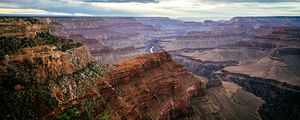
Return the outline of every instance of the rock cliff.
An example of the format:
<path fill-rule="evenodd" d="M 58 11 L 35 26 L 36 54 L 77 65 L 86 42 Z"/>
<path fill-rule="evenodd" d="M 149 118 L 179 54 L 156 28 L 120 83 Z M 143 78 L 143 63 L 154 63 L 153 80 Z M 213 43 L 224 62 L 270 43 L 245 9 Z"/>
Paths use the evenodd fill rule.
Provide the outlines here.
<path fill-rule="evenodd" d="M 16 73 L 15 79 L 28 79 L 24 81 L 31 81 L 35 80 L 42 81 L 60 76 L 64 74 L 70 74 L 78 70 L 83 68 L 88 62 L 92 62 L 93 60 L 86 47 L 75 48 L 66 52 L 58 51 L 56 46 L 51 46 L 43 45 L 45 46 L 40 46 L 29 48 L 23 48 L 24 53 L 19 54 L 19 53 L 7 56 L 5 56 L 3 63 L 6 69 L 5 71 L 11 73 Z"/>
<path fill-rule="evenodd" d="M 138 35 L 144 32 L 152 32 L 156 29 L 149 25 L 145 25 L 138 22 L 133 18 L 129 17 L 96 17 L 92 18 L 88 17 L 81 17 L 79 18 L 47 18 L 53 22 L 48 23 L 52 26 L 51 32 L 60 33 L 55 31 L 63 31 L 68 34 L 69 38 L 76 39 L 79 35 L 81 36 L 80 41 L 84 42 L 88 39 L 93 39 L 95 40 L 94 44 L 104 44 L 111 47 L 115 49 L 127 47 L 132 46 L 136 46 L 138 47 L 142 45 L 137 43 L 144 42 L 142 38 L 139 40 L 135 38 L 142 37 Z M 56 26 L 64 27 L 59 29 L 55 29 L 55 25 Z M 92 48 L 97 47 L 102 47 L 101 46 L 91 46 Z M 89 48 L 91 44 L 88 44 Z"/>
<path fill-rule="evenodd" d="M 235 18 L 230 20 L 237 25 L 249 26 L 258 31 L 262 31 L 264 34 L 247 31 L 254 35 L 251 39 L 245 41 L 241 40 L 231 44 L 217 46 L 213 46 L 213 48 L 186 48 L 174 51 L 171 52 L 173 56 L 174 60 L 184 65 L 188 70 L 194 74 L 209 78 L 208 86 L 221 86 L 220 80 L 236 83 L 245 90 L 265 100 L 265 102 L 258 111 L 262 119 L 292 119 L 290 120 L 299 119 L 299 107 L 294 107 L 300 104 L 296 99 L 299 99 L 299 37 L 299 18 L 286 18 L 264 18 Z M 214 39 L 218 39 L 218 34 L 209 34 Z M 222 27 L 232 29 L 224 23 Z M 274 23 L 269 21 L 274 19 Z M 186 41 L 190 41 L 189 37 Z M 181 43 L 185 43 L 183 39 Z M 199 44 L 198 47 L 202 47 Z"/>
<path fill-rule="evenodd" d="M 175 40 L 171 42 L 167 42 L 162 44 L 163 48 L 166 50 L 171 51 L 178 50 L 186 48 L 191 48 L 189 49 L 196 48 L 212 48 L 217 47 L 221 45 L 231 44 L 237 41 L 238 40 L 248 40 L 252 38 L 254 33 L 250 33 L 247 31 L 251 31 L 252 32 L 256 30 L 253 28 L 245 28 L 241 26 L 239 26 L 235 28 L 233 27 L 228 28 L 226 27 L 222 27 L 217 29 L 213 29 L 209 31 L 190 31 L 185 34 L 186 35 L 181 36 L 177 36 Z"/>
<path fill-rule="evenodd" d="M 35 19 L 31 18 L 6 18 L 4 17 L 0 19 L 0 30 L 1 28 L 0 37 L 6 36 L 4 37 L 11 37 L 9 36 L 18 37 L 28 37 L 36 35 L 36 33 L 43 32 L 47 32 L 48 30 L 46 25 L 41 24 L 41 22 Z"/>
<path fill-rule="evenodd" d="M 151 25 L 142 24 L 135 19 L 131 17 L 84 17 L 76 18 L 78 17 L 62 18 L 64 17 L 58 18 L 41 18 L 42 21 L 49 26 L 50 32 L 54 35 L 62 37 L 70 38 L 79 41 L 88 46 L 91 54 L 104 63 L 117 63 L 126 60 L 131 59 L 139 55 L 145 54 L 145 48 L 146 42 L 152 39 L 152 36 L 163 34 Z M 128 48 L 134 48 L 132 49 L 126 49 Z"/>
<path fill-rule="evenodd" d="M 241 46 L 252 47 L 271 48 L 290 47 L 299 47 L 300 45 L 299 43 L 300 39 L 299 30 L 300 32 L 300 27 L 294 26 L 289 23 L 285 23 L 277 27 L 273 27 L 272 30 L 272 32 L 268 34 L 257 36 L 253 39 L 248 41 L 238 41 L 237 40 L 236 45 Z"/>
<path fill-rule="evenodd" d="M 225 70 L 230 72 L 233 73 L 239 73 L 246 74 L 250 76 L 276 80 L 280 82 L 297 86 L 300 86 L 299 78 L 300 80 L 299 71 L 299 48 L 281 48 L 274 50 L 270 56 L 265 57 L 261 58 L 251 61 L 245 61 L 241 62 L 239 66 L 229 67 L 225 68 Z"/>

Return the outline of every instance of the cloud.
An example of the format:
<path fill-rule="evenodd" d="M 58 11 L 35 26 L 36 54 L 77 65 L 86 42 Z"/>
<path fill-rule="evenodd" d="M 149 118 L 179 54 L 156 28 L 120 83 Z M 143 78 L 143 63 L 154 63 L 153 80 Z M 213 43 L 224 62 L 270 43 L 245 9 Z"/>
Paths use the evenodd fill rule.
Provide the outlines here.
<path fill-rule="evenodd" d="M 146 3 L 159 2 L 156 0 L 81 0 L 84 2 L 110 2 L 119 3 L 134 2 L 142 3 Z"/>
<path fill-rule="evenodd" d="M 199 1 L 214 2 L 258 2 L 267 3 L 282 2 L 299 2 L 300 0 L 201 0 Z"/>
<path fill-rule="evenodd" d="M 203 2 L 261 2 L 265 3 L 280 2 L 299 2 L 300 0 L 198 0 L 196 1 Z M 123 3 L 130 2 L 147 3 L 153 3 L 165 1 L 171 1 L 169 2 L 175 1 L 179 1 L 177 0 L 82 0 L 80 1 L 87 2 L 110 2 Z"/>
<path fill-rule="evenodd" d="M 31 0 L 1 0 L 0 5 L 0 14 L 7 14 L 7 8 L 10 12 L 10 14 L 26 14 L 26 13 L 43 15 L 46 14 L 53 15 L 57 14 L 76 15 L 112 16 L 159 16 L 175 18 L 196 18 L 194 17 L 203 18 L 211 17 L 218 18 L 230 18 L 236 16 L 300 16 L 300 8 L 298 0 L 284 0 L 290 2 L 280 2 L 281 0 L 269 0 L 269 2 L 265 2 L 268 0 L 105 0 L 97 0 L 97 2 L 86 2 L 89 0 L 45 0 L 41 1 Z"/>
<path fill-rule="evenodd" d="M 158 3 L 149 3 L 145 4 L 137 3 L 98 3 L 92 4 L 97 7 L 104 9 L 109 9 L 117 11 L 125 11 L 134 14 L 138 14 L 146 16 L 157 16 L 180 17 L 222 17 L 245 16 L 266 16 L 287 15 L 300 15 L 300 13 L 294 12 L 290 10 L 300 10 L 300 7 L 296 4 L 292 2 L 278 3 L 251 3 L 247 2 L 239 3 L 221 3 L 217 4 L 213 3 L 206 3 L 200 2 L 196 0 L 185 0 L 183 1 L 179 0 L 174 1 L 162 1 Z"/>
<path fill-rule="evenodd" d="M 87 3 L 77 0 L 45 0 L 41 1 L 29 0 L 20 1 L 22 0 L 8 0 L 5 2 L 1 3 L 2 1 L 0 3 L 0 8 L 8 8 L 27 9 L 31 9 L 42 10 L 46 11 L 50 13 L 65 13 L 73 15 L 80 13 L 81 14 L 97 16 L 103 16 L 124 15 L 125 17 L 126 13 L 128 16 L 128 13 L 121 11 L 103 10 L 105 9 L 98 8 L 91 5 L 93 3 Z M 5 6 L 11 6 L 9 7 L 3 7 Z M 19 14 L 17 12 L 16 10 L 16 14 Z"/>
<path fill-rule="evenodd" d="M 22 15 L 48 15 L 63 16 L 91 16 L 87 14 L 78 13 L 70 14 L 71 13 L 55 12 L 49 12 L 44 10 L 32 9 L 22 9 L 6 8 L 0 8 L 0 14 L 7 14 Z"/>

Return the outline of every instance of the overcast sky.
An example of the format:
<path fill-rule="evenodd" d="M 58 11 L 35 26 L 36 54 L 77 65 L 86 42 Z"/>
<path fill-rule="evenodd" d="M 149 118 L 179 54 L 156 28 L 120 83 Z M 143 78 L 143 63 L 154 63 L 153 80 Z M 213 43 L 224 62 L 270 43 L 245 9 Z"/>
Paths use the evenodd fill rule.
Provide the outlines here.
<path fill-rule="evenodd" d="M 0 0 L 0 14 L 3 15 L 7 14 L 30 15 L 46 15 L 79 16 L 155 16 L 159 17 L 161 16 L 165 17 L 190 19 L 197 18 L 230 18 L 236 16 L 300 16 L 300 0 Z"/>

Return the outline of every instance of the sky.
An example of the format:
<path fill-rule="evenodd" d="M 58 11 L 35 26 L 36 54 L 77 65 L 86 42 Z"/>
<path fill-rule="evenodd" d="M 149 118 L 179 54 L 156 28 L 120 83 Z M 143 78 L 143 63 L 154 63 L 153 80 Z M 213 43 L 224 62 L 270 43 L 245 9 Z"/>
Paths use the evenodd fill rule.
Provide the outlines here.
<path fill-rule="evenodd" d="M 21 15 L 28 16 L 32 15 L 41 16 L 123 16 L 146 17 L 166 17 L 191 20 L 204 18 L 219 19 L 228 19 L 237 16 L 300 16 L 300 0 L 0 0 L 0 15 Z"/>

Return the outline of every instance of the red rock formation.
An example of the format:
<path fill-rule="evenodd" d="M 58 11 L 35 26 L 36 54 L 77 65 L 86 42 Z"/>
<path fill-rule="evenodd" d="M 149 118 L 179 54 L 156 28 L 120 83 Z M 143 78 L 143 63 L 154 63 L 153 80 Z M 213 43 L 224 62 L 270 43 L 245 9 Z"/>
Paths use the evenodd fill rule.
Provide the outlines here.
<path fill-rule="evenodd" d="M 74 39 L 77 35 L 81 35 L 84 39 L 78 39 L 84 42 L 86 38 L 87 39 L 94 39 L 98 41 L 98 44 L 103 42 L 108 43 L 113 40 L 117 40 L 128 39 L 128 37 L 137 36 L 140 32 L 145 31 L 153 31 L 154 29 L 152 26 L 139 23 L 133 18 L 127 17 L 114 18 L 104 17 L 100 17 L 98 18 L 51 18 L 52 21 L 55 21 L 55 23 L 59 23 L 63 28 L 64 31 L 69 34 L 70 38 Z M 49 26 L 58 26 L 55 24 L 53 24 Z M 57 31 L 54 29 L 52 29 L 52 31 Z M 62 30 L 57 30 L 60 31 Z"/>
<path fill-rule="evenodd" d="M 42 21 L 48 24 L 50 29 L 51 33 L 60 37 L 65 37 L 73 39 L 81 42 L 88 46 L 90 51 L 95 57 L 100 58 L 101 62 L 106 63 L 115 63 L 120 61 L 118 60 L 124 60 L 131 59 L 137 56 L 145 53 L 145 50 L 136 50 L 138 48 L 144 47 L 146 41 L 151 40 L 150 35 L 157 35 L 150 33 L 156 32 L 156 29 L 150 25 L 145 25 L 137 21 L 133 18 L 129 17 L 112 17 L 114 18 L 106 17 L 83 17 L 79 18 L 43 18 Z M 123 52 L 127 52 L 129 54 L 123 54 Z M 134 50 L 129 49 L 131 46 Z"/>
<path fill-rule="evenodd" d="M 65 50 L 61 51 L 56 49 L 60 44 L 53 44 L 57 46 L 48 45 L 23 48 L 20 53 L 5 55 L 4 62 L 0 64 L 0 69 L 6 73 L 0 75 L 0 96 L 0 102 L 4 104 L 0 104 L 0 118 L 7 119 L 54 119 L 62 116 L 71 109 L 75 111 L 73 114 L 79 114 L 79 119 L 93 119 L 98 117 L 107 112 L 114 119 L 177 119 L 182 118 L 191 119 L 195 118 L 204 119 L 215 118 L 228 119 L 233 118 L 226 114 L 223 114 L 221 110 L 229 110 L 231 114 L 241 109 L 241 114 L 245 116 L 239 118 L 248 118 L 248 107 L 243 107 L 239 108 L 237 102 L 235 107 L 240 109 L 232 109 L 227 106 L 223 106 L 212 101 L 211 99 L 220 97 L 213 94 L 206 99 L 207 79 L 202 77 L 198 77 L 191 75 L 183 66 L 172 61 L 171 57 L 167 52 L 160 53 L 156 53 L 139 57 L 135 59 L 112 65 L 105 65 L 95 62 L 88 52 L 86 47 L 74 45 Z M 226 102 L 220 101 L 225 104 L 235 103 L 230 97 L 224 95 L 223 88 L 219 88 L 221 98 L 226 97 Z M 259 119 L 254 111 L 249 111 L 256 117 L 252 117 Z M 65 41 L 65 45 L 72 45 L 67 43 L 72 41 Z M 123 21 L 117 20 L 115 24 Z M 217 98 L 215 101 L 222 100 Z M 50 37 L 45 34 L 44 37 Z M 55 42 L 62 43 L 59 40 Z M 199 105 L 194 107 L 190 105 Z M 79 22 L 78 25 L 83 24 Z"/>
<path fill-rule="evenodd" d="M 25 48 L 23 49 L 24 53 L 17 53 L 13 55 L 8 56 L 5 56 L 5 58 L 3 62 L 4 66 L 6 66 L 6 72 L 12 72 L 12 70 L 15 72 L 19 73 L 19 75 L 15 76 L 17 79 L 26 78 L 33 80 L 44 81 L 44 80 L 56 78 L 64 74 L 69 74 L 73 73 L 73 72 L 83 68 L 88 62 L 92 62 L 94 60 L 89 53 L 86 47 L 81 47 L 70 50 L 66 52 L 63 52 L 56 50 L 56 46 L 50 46 L 44 45 L 46 46 L 39 46 L 31 48 Z"/>
<path fill-rule="evenodd" d="M 37 20 L 34 18 L 29 18 L 25 19 L 15 18 L 14 19 L 8 18 L 1 18 L 0 21 L 0 29 L 1 29 L 0 33 L 0 37 L 4 36 L 7 37 L 13 36 L 14 37 L 31 37 L 36 35 L 36 33 L 43 32 L 47 32 L 48 30 L 47 26 L 39 23 L 37 23 L 33 20 Z"/>
<path fill-rule="evenodd" d="M 300 28 L 298 27 L 293 26 L 284 24 L 284 25 L 278 27 L 274 27 L 272 32 L 268 34 L 255 37 L 254 39 L 247 41 L 240 41 L 236 42 L 236 45 L 238 46 L 255 47 L 267 48 L 271 48 L 290 47 L 299 47 L 300 45 L 298 41 L 300 41 L 300 33 L 299 35 Z"/>
<path fill-rule="evenodd" d="M 254 37 L 255 29 L 253 28 L 248 28 L 244 26 L 239 26 L 235 27 L 231 25 L 229 26 L 231 27 L 224 26 L 220 26 L 222 27 L 215 28 L 209 31 L 191 31 L 182 36 L 177 36 L 175 40 L 169 43 L 164 43 L 161 45 L 165 50 L 169 51 L 178 50 L 186 48 L 192 49 L 201 48 L 213 48 L 217 47 L 221 45 L 232 44 L 237 41 L 240 40 L 248 40 Z"/>
<path fill-rule="evenodd" d="M 205 79 L 203 78 L 199 79 L 194 77 L 187 72 L 182 66 L 177 64 L 172 61 L 170 56 L 166 53 L 157 53 L 149 56 L 139 57 L 134 60 L 118 64 L 112 66 L 112 77 L 111 82 L 112 86 L 116 88 L 124 99 L 129 105 L 134 107 L 141 115 L 145 117 L 149 117 L 153 119 L 162 119 L 171 118 L 170 114 L 174 108 L 181 110 L 186 112 L 188 102 L 192 96 L 202 94 L 204 94 L 204 83 Z"/>
<path fill-rule="evenodd" d="M 75 34 L 71 35 L 71 38 L 75 40 L 82 41 L 80 42 L 88 46 L 89 47 L 89 51 L 93 54 L 97 54 L 102 53 L 112 52 L 114 50 L 111 47 L 107 46 L 104 45 L 97 40 L 95 39 L 84 38 L 81 34 Z"/>

